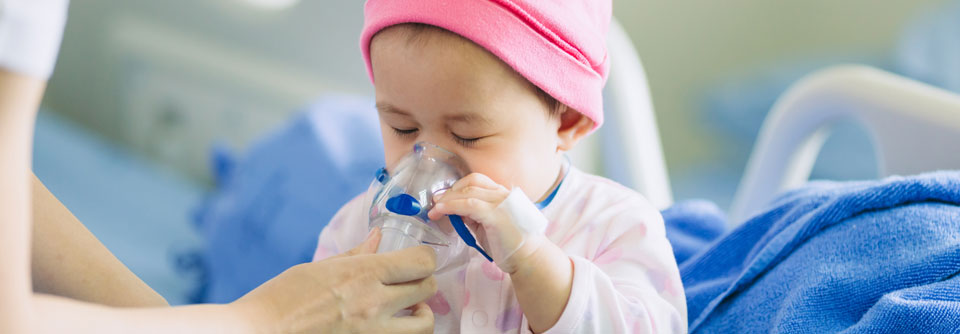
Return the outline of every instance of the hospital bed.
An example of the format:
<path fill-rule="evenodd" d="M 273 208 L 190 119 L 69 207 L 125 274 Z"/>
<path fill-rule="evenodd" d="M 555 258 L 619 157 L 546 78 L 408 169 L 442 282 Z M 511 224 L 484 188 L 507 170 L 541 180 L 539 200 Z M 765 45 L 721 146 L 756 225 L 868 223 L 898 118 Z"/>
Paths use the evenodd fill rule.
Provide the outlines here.
<path fill-rule="evenodd" d="M 879 155 L 881 176 L 960 167 L 960 98 L 943 91 L 873 69 L 855 66 L 826 69 L 799 82 L 782 97 L 764 125 L 737 194 L 730 221 L 738 222 L 770 201 L 777 192 L 804 183 L 831 124 L 845 118 L 863 123 L 872 131 Z M 171 263 L 183 249 L 196 247 L 198 242 L 188 217 L 204 191 L 203 187 L 149 165 L 99 141 L 76 140 L 93 136 L 64 121 L 41 117 L 35 165 L 37 173 L 64 202 L 127 264 L 174 303 L 183 302 L 197 279 L 177 274 Z M 618 23 L 614 22 L 609 35 L 611 71 L 604 94 L 607 123 L 570 154 L 580 169 L 609 177 L 639 191 L 658 207 L 664 209 L 674 203 L 644 69 L 629 38 Z M 114 189 L 103 191 L 104 198 L 90 196 L 90 189 Z M 121 214 L 102 203 L 116 203 L 123 206 Z M 67 164 L 91 167 L 65 170 L 60 167 Z M 61 152 L 84 152 L 85 160 Z M 129 178 L 106 177 L 118 171 Z M 104 177 L 90 178 L 99 172 Z"/>
<path fill-rule="evenodd" d="M 871 136 L 877 156 L 877 174 L 881 177 L 892 175 L 907 175 L 943 169 L 960 169 L 960 96 L 918 82 L 864 66 L 849 65 L 830 68 L 811 74 L 794 85 L 780 98 L 764 122 L 730 211 L 731 223 L 741 222 L 761 208 L 781 191 L 799 186 L 807 181 L 820 149 L 830 133 L 830 127 L 840 121 L 851 120 L 863 125 Z"/>
<path fill-rule="evenodd" d="M 594 135 L 589 137 L 569 154 L 577 167 L 588 172 L 608 177 L 635 189 L 646 196 L 655 206 L 661 209 L 669 207 L 673 202 L 673 198 L 648 85 L 644 69 L 632 43 L 621 25 L 613 20 L 608 37 L 608 50 L 611 61 L 611 69 L 604 92 L 605 124 Z"/>
<path fill-rule="evenodd" d="M 906 175 L 943 169 L 960 169 L 960 97 L 947 91 L 866 66 L 844 65 L 820 70 L 800 80 L 781 96 L 764 122 L 729 212 L 731 224 L 738 224 L 772 200 L 779 192 L 802 185 L 808 180 L 818 154 L 835 124 L 851 120 L 866 128 L 877 154 L 877 176 Z M 605 94 L 605 107 L 607 122 L 593 137 L 571 153 L 577 165 L 589 171 L 607 176 L 633 188 L 643 194 L 661 209 L 670 206 L 673 202 L 650 96 L 642 65 L 628 37 L 618 23 L 613 23 L 608 41 L 611 60 L 611 71 Z"/>

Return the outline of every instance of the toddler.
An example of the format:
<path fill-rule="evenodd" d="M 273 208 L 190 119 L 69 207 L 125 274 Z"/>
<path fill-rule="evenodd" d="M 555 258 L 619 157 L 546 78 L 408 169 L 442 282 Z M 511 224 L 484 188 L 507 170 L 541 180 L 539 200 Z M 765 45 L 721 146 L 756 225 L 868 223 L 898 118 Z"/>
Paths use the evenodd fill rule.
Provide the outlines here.
<path fill-rule="evenodd" d="M 431 142 L 462 157 L 472 172 L 439 197 L 429 216 L 434 221 L 449 215 L 462 215 L 494 262 L 468 247 L 461 255 L 463 262 L 436 274 L 438 293 L 427 302 L 435 316 L 436 333 L 526 333 L 530 332 L 583 333 L 686 333 L 686 305 L 679 274 L 659 212 L 639 194 L 612 181 L 581 172 L 567 162 L 564 153 L 603 123 L 601 91 L 610 66 L 605 44 L 611 13 L 611 0 L 369 0 L 366 5 L 361 47 L 375 90 L 388 171 L 419 142 Z M 322 232 L 315 256 L 317 260 L 347 251 L 362 241 L 368 232 L 369 196 L 359 196 L 344 206 Z"/>

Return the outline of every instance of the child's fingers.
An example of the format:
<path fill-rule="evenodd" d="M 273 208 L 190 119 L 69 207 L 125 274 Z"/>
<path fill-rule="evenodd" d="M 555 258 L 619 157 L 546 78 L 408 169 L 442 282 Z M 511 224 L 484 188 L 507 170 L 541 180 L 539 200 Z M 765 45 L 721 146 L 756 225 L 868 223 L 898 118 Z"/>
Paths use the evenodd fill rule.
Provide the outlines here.
<path fill-rule="evenodd" d="M 499 202 L 505 199 L 509 194 L 509 192 L 502 190 L 486 188 L 478 186 L 466 186 L 459 189 L 451 189 L 445 192 L 438 198 L 436 198 L 437 202 L 441 202 L 467 198 L 474 198 L 493 203 Z"/>
<path fill-rule="evenodd" d="M 440 219 L 449 213 L 439 212 L 436 208 L 442 204 L 457 201 L 464 201 L 470 199 L 489 203 L 491 207 L 496 207 L 496 205 L 504 200 L 509 193 L 503 194 L 493 190 L 471 187 L 464 188 L 460 191 L 449 191 L 442 196 L 436 203 L 433 209 L 428 212 L 428 217 L 432 220 Z M 461 212 L 456 214 L 464 215 Z"/>
<path fill-rule="evenodd" d="M 456 191 L 463 188 L 471 186 L 493 189 L 500 187 L 500 185 L 495 182 L 491 179 L 485 175 L 480 173 L 472 173 L 459 180 L 452 186 L 451 190 Z"/>
<path fill-rule="evenodd" d="M 444 216 L 454 214 L 470 218 L 479 223 L 485 222 L 486 215 L 495 209 L 494 204 L 475 198 L 463 198 L 452 200 L 442 201 L 436 204 L 434 208 L 428 215 L 433 216 Z"/>
<path fill-rule="evenodd" d="M 475 186 L 467 186 L 456 190 L 450 189 L 440 196 L 436 198 L 436 203 L 435 207 L 441 203 L 469 199 L 475 199 L 481 201 L 490 203 L 494 208 L 503 201 L 510 193 L 504 189 L 492 189 Z M 428 214 L 429 218 L 434 220 L 442 218 L 444 214 L 431 210 Z"/>
<path fill-rule="evenodd" d="M 428 218 L 431 220 L 439 220 L 445 216 L 445 215 L 437 210 L 436 209 L 436 205 L 433 210 L 432 208 L 428 213 Z"/>

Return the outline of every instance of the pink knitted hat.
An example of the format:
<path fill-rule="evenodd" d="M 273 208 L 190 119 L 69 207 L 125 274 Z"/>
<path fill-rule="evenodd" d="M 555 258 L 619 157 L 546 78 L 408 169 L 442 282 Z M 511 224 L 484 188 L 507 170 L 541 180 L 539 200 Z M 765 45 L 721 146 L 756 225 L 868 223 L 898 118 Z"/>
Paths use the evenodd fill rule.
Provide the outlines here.
<path fill-rule="evenodd" d="M 603 123 L 602 91 L 609 69 L 609 61 L 605 43 L 611 17 L 611 0 L 368 0 L 365 7 L 365 22 L 361 37 L 361 47 L 371 81 L 374 80 L 370 58 L 370 41 L 377 32 L 390 26 L 403 23 L 422 23 L 443 28 L 470 40 L 491 52 L 532 83 L 562 103 L 580 112 L 594 121 L 594 130 Z"/>

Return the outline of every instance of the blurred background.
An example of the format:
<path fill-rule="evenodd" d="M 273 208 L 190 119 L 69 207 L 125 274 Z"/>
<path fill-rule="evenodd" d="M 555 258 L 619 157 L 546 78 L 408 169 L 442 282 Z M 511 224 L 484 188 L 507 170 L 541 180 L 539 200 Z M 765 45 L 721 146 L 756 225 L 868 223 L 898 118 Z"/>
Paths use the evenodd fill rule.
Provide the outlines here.
<path fill-rule="evenodd" d="M 369 159 L 345 162 L 289 158 L 320 152 L 331 158 L 343 153 L 342 139 L 356 133 L 377 133 L 373 128 L 338 129 L 342 138 L 311 138 L 298 122 L 321 128 L 335 120 L 372 124 L 371 115 L 326 116 L 332 110 L 368 110 L 371 91 L 356 42 L 362 25 L 362 1 L 239 0 L 85 0 L 72 3 L 59 62 L 47 92 L 38 124 L 35 160 L 36 173 L 94 233 L 131 268 L 173 303 L 230 301 L 291 264 L 308 260 L 318 231 L 340 205 L 366 185 L 347 181 L 332 187 L 319 178 L 308 182 L 290 181 L 295 174 L 343 175 L 379 164 L 378 151 L 357 146 Z M 675 198 L 706 198 L 725 208 L 730 203 L 762 119 L 780 93 L 803 75 L 835 63 L 863 63 L 960 92 L 960 2 L 943 0 L 797 0 L 783 1 L 737 0 L 718 1 L 614 0 L 614 15 L 630 34 L 646 70 Z M 850 124 L 829 139 L 813 173 L 816 178 L 845 180 L 876 177 L 870 144 L 861 130 Z M 299 186 L 316 198 L 279 200 Z M 297 146 L 303 136 L 337 146 Z M 293 243 L 303 249 L 281 252 L 271 245 Z M 315 230 L 289 237 L 284 231 L 302 231 L 305 225 Z"/>

